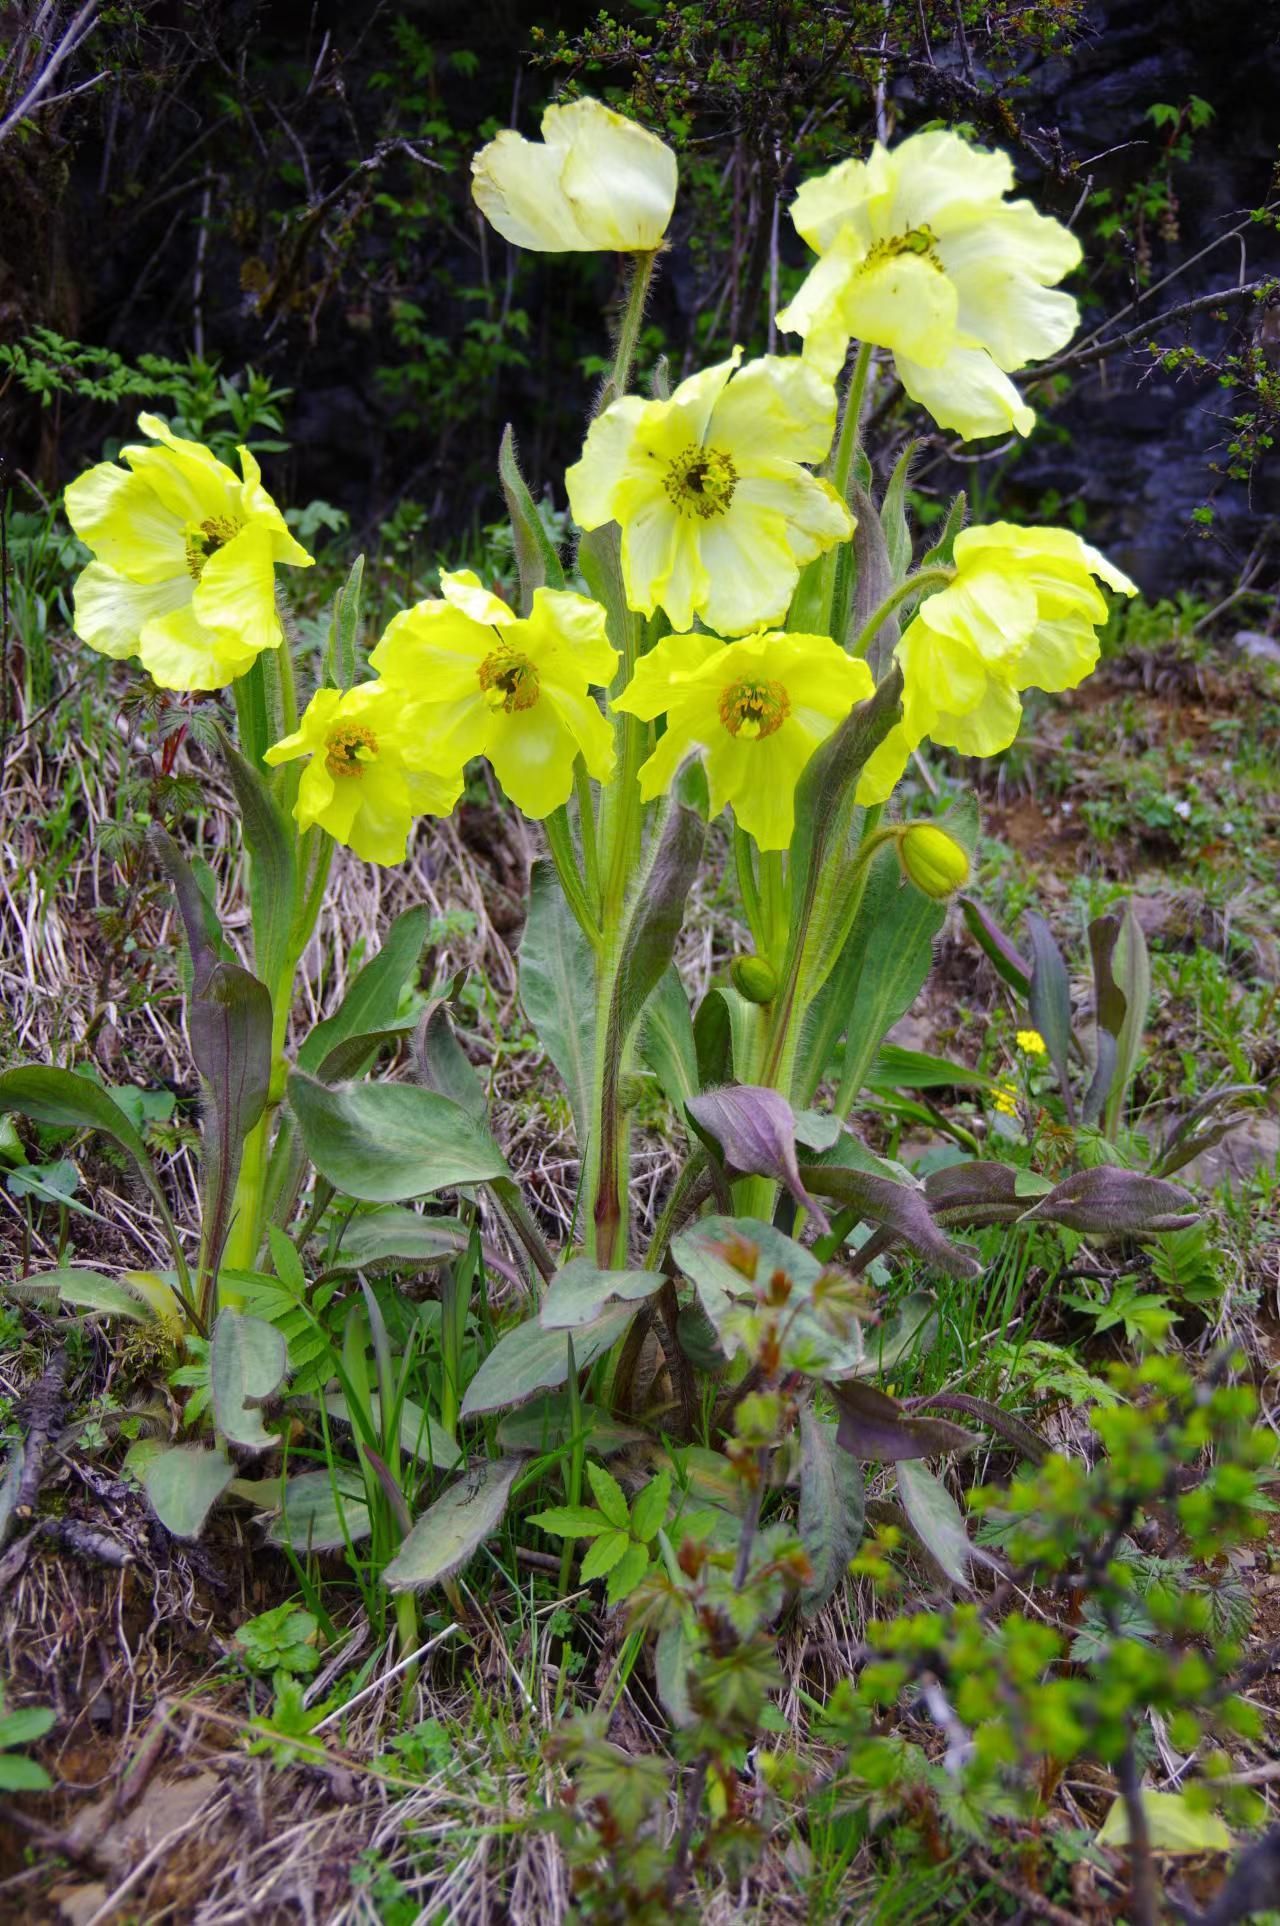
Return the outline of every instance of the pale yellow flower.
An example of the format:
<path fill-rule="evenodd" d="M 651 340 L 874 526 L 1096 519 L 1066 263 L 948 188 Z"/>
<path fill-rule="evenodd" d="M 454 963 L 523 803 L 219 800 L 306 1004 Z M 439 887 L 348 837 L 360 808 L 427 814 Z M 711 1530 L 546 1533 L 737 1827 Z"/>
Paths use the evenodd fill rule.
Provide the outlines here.
<path fill-rule="evenodd" d="M 1081 262 L 1081 248 L 1069 230 L 1023 201 L 1006 201 L 1015 177 L 1008 156 L 977 149 L 950 131 L 930 131 L 913 136 L 890 149 L 876 143 L 868 160 L 849 160 L 802 185 L 790 213 L 798 232 L 821 257 L 778 323 L 805 338 L 805 351 L 828 376 L 837 374 L 852 338 L 888 349 L 905 390 L 942 425 L 970 438 L 1032 430 L 1034 416 L 1008 375 L 1065 347 L 1079 322 L 1076 302 L 1054 285 Z"/>
<path fill-rule="evenodd" d="M 652 252 L 661 246 L 672 213 L 677 185 L 676 155 L 655 134 L 590 98 L 548 108 L 542 119 L 542 141 L 530 141 L 506 129 L 472 158 L 472 196 L 489 222 L 506 240 L 526 249 L 549 252 L 584 251 Z"/>
<path fill-rule="evenodd" d="M 992 1106 L 998 1114 L 1015 1119 L 1019 1113 L 1017 1086 L 1010 1080 L 1002 1079 L 996 1083 L 991 1096 Z"/>
<path fill-rule="evenodd" d="M 70 526 L 96 556 L 78 578 L 74 592 L 74 632 L 96 651 L 119 659 L 137 654 L 157 685 L 176 690 L 217 689 L 242 674 L 261 651 L 279 646 L 283 635 L 275 601 L 274 565 L 311 566 L 312 558 L 292 536 L 278 508 L 261 483 L 259 467 L 248 449 L 239 449 L 243 480 L 199 443 L 176 436 L 161 419 L 143 413 L 138 426 L 160 446 L 128 445 L 121 451 L 128 468 L 102 462 L 69 485 L 63 497 Z"/>
<path fill-rule="evenodd" d="M 688 629 L 696 617 L 726 636 L 783 622 L 802 566 L 851 535 L 854 521 L 836 491 L 802 464 L 819 462 L 829 449 L 835 418 L 834 387 L 801 357 L 765 356 L 739 368 L 741 349 L 728 360 L 687 379 L 664 402 L 627 395 L 592 422 L 581 459 L 565 475 L 571 507 L 579 526 L 590 531 L 612 520 L 621 524 L 623 577 L 629 606 L 649 616 L 661 606 L 675 629 Z"/>

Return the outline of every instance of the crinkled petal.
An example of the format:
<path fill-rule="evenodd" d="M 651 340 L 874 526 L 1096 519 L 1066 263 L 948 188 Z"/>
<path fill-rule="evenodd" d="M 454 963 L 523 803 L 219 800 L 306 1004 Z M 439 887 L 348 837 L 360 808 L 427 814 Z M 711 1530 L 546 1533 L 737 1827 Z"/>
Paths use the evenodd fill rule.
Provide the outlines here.
<path fill-rule="evenodd" d="M 800 572 L 787 521 L 779 514 L 735 502 L 727 515 L 706 527 L 699 536 L 699 552 L 709 582 L 704 603 L 699 611 L 706 623 L 724 635 L 737 635 L 762 626 L 777 626 L 783 622 Z"/>
<path fill-rule="evenodd" d="M 951 130 L 932 130 L 912 136 L 887 150 L 878 143 L 868 168 L 874 180 L 878 166 L 884 169 L 883 183 L 889 194 L 883 216 L 886 232 L 901 233 L 928 227 L 938 238 L 947 234 L 956 220 L 968 223 L 975 207 L 994 215 L 1014 183 L 1013 163 L 1005 153 L 981 149 Z"/>
<path fill-rule="evenodd" d="M 832 484 L 787 461 L 760 462 L 741 478 L 735 491 L 732 507 L 740 515 L 747 509 L 780 515 L 787 524 L 788 537 L 795 559 L 802 564 L 852 536 L 856 523 L 852 514 Z"/>
<path fill-rule="evenodd" d="M 1008 376 L 999 368 L 983 348 L 953 347 L 940 366 L 928 367 L 897 354 L 895 358 L 896 371 L 908 395 L 923 406 L 940 426 L 958 432 L 964 439 L 977 439 L 1014 432 L 1029 436 L 1036 417 Z"/>
<path fill-rule="evenodd" d="M 673 392 L 669 402 L 650 404 L 660 409 L 670 410 L 679 420 L 693 443 L 705 443 L 708 439 L 708 426 L 719 401 L 739 367 L 742 356 L 742 347 L 735 347 L 728 359 L 700 371 L 682 381 Z"/>
<path fill-rule="evenodd" d="M 961 566 L 953 583 L 928 598 L 922 606 L 923 619 L 932 632 L 950 637 L 972 650 L 988 664 L 999 665 L 1013 658 L 1026 646 L 1039 615 L 1035 589 L 1022 571 L 989 564 L 973 567 Z"/>
<path fill-rule="evenodd" d="M 197 619 L 204 625 L 234 637 L 243 648 L 257 652 L 280 645 L 282 631 L 275 604 L 274 562 L 271 530 L 252 523 L 208 557 L 194 590 L 193 605 Z"/>
<path fill-rule="evenodd" d="M 842 318 L 851 336 L 889 349 L 924 367 L 936 369 L 945 363 L 955 344 L 958 300 L 954 282 L 927 256 L 906 251 L 873 256 L 850 277 L 842 298 Z"/>
<path fill-rule="evenodd" d="M 830 447 L 836 416 L 836 396 L 833 384 L 822 377 L 814 366 L 797 356 L 764 355 L 742 366 L 716 399 L 706 429 L 706 443 L 730 455 L 741 471 L 744 463 L 783 458 L 796 463 L 817 463 L 824 459 Z"/>
<path fill-rule="evenodd" d="M 343 697 L 341 691 L 324 688 L 317 691 L 310 701 L 297 729 L 267 748 L 263 759 L 268 765 L 275 766 L 323 747 L 329 729 L 337 718 Z"/>
<path fill-rule="evenodd" d="M 614 731 L 590 693 L 558 684 L 545 684 L 538 706 L 549 703 L 575 741 L 590 776 L 599 783 L 607 782 L 612 775 L 615 762 Z"/>
<path fill-rule="evenodd" d="M 867 210 L 873 192 L 867 161 L 850 158 L 801 184 L 789 211 L 795 229 L 816 253 L 827 254 L 845 229 L 852 229 L 855 240 L 860 240 L 864 253 L 872 241 Z"/>
<path fill-rule="evenodd" d="M 487 220 L 504 239 L 516 246 L 539 252 L 588 251 L 594 249 L 560 183 L 565 155 L 541 142 L 528 140 L 511 130 L 503 130 L 474 156 L 471 165 L 473 198 Z"/>
<path fill-rule="evenodd" d="M 578 526 L 590 531 L 617 517 L 614 491 L 646 470 L 641 448 L 664 420 L 664 403 L 648 402 L 636 395 L 619 398 L 591 422 L 580 459 L 566 470 L 565 481 L 571 511 Z M 655 480 L 659 471 L 651 456 L 648 465 Z"/>
<path fill-rule="evenodd" d="M 446 601 L 425 601 L 395 615 L 370 656 L 371 667 L 415 701 L 446 702 L 477 694 L 479 664 L 500 644 L 492 626 L 478 622 Z"/>
<path fill-rule="evenodd" d="M 515 611 L 497 595 L 486 589 L 474 571 L 466 570 L 451 572 L 441 570 L 440 581 L 445 601 L 453 608 L 463 613 L 473 622 L 491 627 L 514 623 L 518 618 Z"/>
<path fill-rule="evenodd" d="M 526 650 L 545 677 L 557 679 L 564 676 L 601 687 L 608 686 L 617 670 L 620 655 L 607 639 L 605 609 L 598 603 L 582 594 L 539 587 L 535 592 L 530 615 L 511 639 L 513 647 Z"/>
<path fill-rule="evenodd" d="M 260 467 L 251 451 L 241 445 L 237 450 L 244 479 L 242 486 L 242 503 L 249 518 L 262 524 L 271 531 L 273 559 L 278 563 L 296 566 L 312 566 L 315 560 L 293 535 L 284 516 L 262 483 Z"/>
<path fill-rule="evenodd" d="M 192 603 L 187 603 L 147 622 L 140 633 L 138 651 L 143 666 L 158 686 L 176 690 L 212 689 L 225 686 L 245 671 L 255 658 L 255 651 L 242 645 L 226 632 L 206 628 L 197 620 Z"/>
<path fill-rule="evenodd" d="M 845 228 L 836 235 L 829 249 L 811 269 L 792 301 L 776 317 L 778 326 L 786 332 L 801 334 L 804 344 L 804 356 L 825 379 L 834 380 L 844 364 L 852 331 L 845 315 L 845 297 L 851 281 L 865 258 L 866 248 L 852 228 Z"/>
<path fill-rule="evenodd" d="M 668 712 L 676 702 L 686 699 L 690 682 L 704 666 L 724 656 L 725 646 L 718 637 L 702 632 L 669 634 L 638 660 L 626 688 L 611 703 L 612 708 L 648 721 Z"/>
<path fill-rule="evenodd" d="M 896 724 L 868 759 L 859 774 L 855 800 L 862 808 L 885 802 L 903 775 L 911 752 L 911 746 L 904 725 Z"/>
<path fill-rule="evenodd" d="M 672 214 L 679 181 L 675 153 L 653 133 L 596 101 L 586 98 L 562 107 L 549 107 L 543 119 L 543 137 L 565 153 L 559 185 L 589 246 L 604 250 L 651 251 L 660 247 Z"/>
<path fill-rule="evenodd" d="M 1075 298 L 1052 285 L 1080 263 L 1080 245 L 1065 227 L 1021 201 L 1000 209 L 994 218 L 979 220 L 939 244 L 939 254 L 958 295 L 957 328 L 960 335 L 988 350 L 999 367 L 1010 372 L 1065 348 L 1078 326 L 1079 313 Z"/>
<path fill-rule="evenodd" d="M 81 573 L 74 587 L 74 630 L 77 635 L 97 652 L 122 660 L 137 653 L 141 631 L 148 621 L 190 603 L 193 584 L 187 573 L 150 583 L 136 583 L 99 562 L 91 562 Z"/>
<path fill-rule="evenodd" d="M 101 463 L 88 470 L 65 489 L 64 507 L 72 529 L 102 563 L 137 582 L 154 585 L 180 575 L 190 584 L 183 521 L 170 510 L 144 478 L 112 463 Z"/>
<path fill-rule="evenodd" d="M 540 821 L 567 801 L 573 788 L 573 767 L 579 745 L 554 703 L 540 700 L 527 710 L 507 712 L 503 710 L 491 711 L 484 750 L 505 793 L 527 818 Z"/>
<path fill-rule="evenodd" d="M 1084 616 L 1072 615 L 1057 619 L 1042 619 L 1013 667 L 1011 680 L 1018 690 L 1034 687 L 1050 692 L 1060 692 L 1078 686 L 1096 667 L 1101 652 L 1095 627 Z"/>
<path fill-rule="evenodd" d="M 791 718 L 769 736 L 755 739 L 725 735 L 727 743 L 718 745 L 707 761 L 711 811 L 715 813 L 731 802 L 737 822 L 763 850 L 786 850 L 794 833 L 795 787 L 817 744 L 814 738 Z"/>

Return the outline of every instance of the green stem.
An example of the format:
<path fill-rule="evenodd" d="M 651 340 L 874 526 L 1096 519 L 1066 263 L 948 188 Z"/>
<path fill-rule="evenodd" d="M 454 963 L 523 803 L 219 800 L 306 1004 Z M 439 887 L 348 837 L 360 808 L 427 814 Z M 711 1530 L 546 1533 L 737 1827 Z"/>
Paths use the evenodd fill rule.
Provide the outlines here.
<path fill-rule="evenodd" d="M 786 951 L 788 935 L 788 899 L 782 852 L 773 850 L 761 850 L 759 873 L 763 928 L 765 936 L 765 954 L 775 967 L 780 966 Z"/>
<path fill-rule="evenodd" d="M 760 895 L 756 880 L 754 864 L 754 847 L 749 836 L 735 823 L 733 838 L 734 850 L 739 889 L 745 915 L 756 952 L 763 956 L 767 954 L 768 942 Z"/>
<path fill-rule="evenodd" d="M 847 388 L 836 442 L 826 465 L 826 476 L 842 500 L 847 502 L 872 354 L 869 344 L 860 343 Z M 789 622 L 794 629 L 828 634 L 838 641 L 844 640 L 836 619 L 836 588 L 846 544 L 840 544 L 828 551 L 807 575 Z"/>
<path fill-rule="evenodd" d="M 583 760 L 580 756 L 575 759 L 574 773 L 575 791 L 579 815 L 579 833 L 582 850 L 587 894 L 593 915 L 598 921 L 601 908 L 601 879 L 600 875 L 598 837 L 591 783 Z"/>
<path fill-rule="evenodd" d="M 870 344 L 864 342 L 859 344 L 845 399 L 837 443 L 829 464 L 829 478 L 842 500 L 846 500 L 859 438 L 862 414 L 871 362 L 872 350 Z"/>
<path fill-rule="evenodd" d="M 896 586 L 869 618 L 849 652 L 856 657 L 864 657 L 884 622 L 902 602 L 931 586 L 944 587 L 954 580 L 956 570 L 943 564 L 918 571 Z"/>
<path fill-rule="evenodd" d="M 646 304 L 658 253 L 636 253 L 632 259 L 629 285 L 615 340 L 614 364 L 609 378 L 602 389 L 597 412 L 603 412 L 610 404 L 628 391 Z"/>

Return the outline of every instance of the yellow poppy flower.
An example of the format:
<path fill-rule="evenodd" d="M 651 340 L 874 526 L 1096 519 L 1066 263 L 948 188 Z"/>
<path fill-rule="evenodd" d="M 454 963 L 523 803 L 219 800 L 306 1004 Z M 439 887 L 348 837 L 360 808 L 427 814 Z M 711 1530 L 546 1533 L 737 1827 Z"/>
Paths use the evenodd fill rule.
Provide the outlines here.
<path fill-rule="evenodd" d="M 911 751 L 926 737 L 967 755 L 987 757 L 1006 749 L 1015 739 L 1022 717 L 1021 691 L 1033 687 L 1056 693 L 1079 685 L 1095 668 L 1099 653 L 1096 628 L 1107 619 L 1108 606 L 1093 577 L 1127 597 L 1138 593 L 1130 579 L 1072 531 L 999 524 L 968 528 L 955 539 L 955 579 L 923 602 L 895 651 L 904 676 L 903 720 L 870 759 L 861 776 L 857 798 L 864 803 L 882 802 L 898 781 Z"/>
<path fill-rule="evenodd" d="M 870 669 L 825 636 L 780 632 L 758 634 L 730 643 L 702 633 L 668 635 L 637 663 L 633 678 L 612 706 L 647 721 L 666 714 L 666 730 L 639 772 L 642 798 L 648 800 L 669 789 L 684 759 L 699 749 L 704 751 L 712 815 L 731 803 L 738 823 L 765 850 L 786 850 L 793 836 L 795 786 L 816 747 L 874 687 Z"/>
<path fill-rule="evenodd" d="M 487 755 L 505 792 L 526 816 L 539 821 L 567 801 L 572 788 L 574 759 L 580 752 L 590 775 L 602 783 L 613 773 L 613 733 L 588 688 L 610 684 L 619 656 L 606 639 L 604 609 L 583 595 L 539 588 L 529 617 L 522 618 L 482 586 L 473 571 L 440 574 L 444 600 L 426 601 L 394 617 L 369 660 L 399 692 L 433 766 L 460 769 L 472 756 Z"/>
<path fill-rule="evenodd" d="M 242 674 L 262 650 L 277 647 L 283 636 L 275 602 L 274 565 L 310 566 L 313 559 L 294 538 L 261 480 L 258 464 L 246 448 L 239 449 L 243 480 L 201 444 L 176 436 L 161 419 L 143 413 L 138 426 L 159 446 L 129 445 L 121 451 L 129 468 L 102 462 L 67 487 L 64 500 L 70 526 L 96 557 L 79 576 L 74 593 L 76 634 L 96 651 L 120 659 L 137 654 L 158 686 L 181 690 L 218 688 Z"/>
<path fill-rule="evenodd" d="M 581 459 L 565 473 L 574 519 L 587 531 L 615 519 L 621 525 L 623 578 L 630 607 L 650 616 L 661 605 L 675 629 L 688 629 L 696 616 L 725 635 L 783 622 L 802 566 L 851 535 L 854 521 L 836 491 L 801 465 L 822 460 L 830 444 L 835 418 L 834 387 L 800 357 L 763 356 L 739 370 L 740 348 L 729 359 L 682 382 L 667 402 L 624 396 L 592 422 Z"/>
<path fill-rule="evenodd" d="M 472 196 L 489 222 L 508 242 L 534 251 L 654 251 L 661 246 L 672 213 L 677 185 L 676 155 L 655 134 L 590 98 L 548 108 L 542 119 L 542 141 L 531 141 L 505 129 L 472 159 Z"/>
<path fill-rule="evenodd" d="M 1006 201 L 1015 179 L 1008 156 L 979 150 L 949 131 L 914 135 L 890 150 L 876 142 L 868 161 L 849 160 L 802 185 L 790 212 L 798 232 L 821 257 L 777 323 L 804 336 L 806 355 L 832 378 L 840 371 L 851 337 L 889 349 L 905 390 L 943 426 L 971 438 L 1031 430 L 1035 418 L 1008 374 L 1064 348 L 1079 322 L 1075 300 L 1054 286 L 1081 261 L 1081 247 L 1068 229 L 1023 201 Z"/>
<path fill-rule="evenodd" d="M 446 777 L 420 766 L 418 733 L 410 727 L 402 693 L 377 680 L 360 684 L 345 692 L 327 688 L 316 691 L 296 731 L 268 749 L 264 758 L 272 766 L 307 756 L 293 813 L 303 830 L 318 825 L 363 859 L 387 866 L 404 861 L 412 820 L 421 814 L 448 815 L 462 788 L 462 769 Z"/>

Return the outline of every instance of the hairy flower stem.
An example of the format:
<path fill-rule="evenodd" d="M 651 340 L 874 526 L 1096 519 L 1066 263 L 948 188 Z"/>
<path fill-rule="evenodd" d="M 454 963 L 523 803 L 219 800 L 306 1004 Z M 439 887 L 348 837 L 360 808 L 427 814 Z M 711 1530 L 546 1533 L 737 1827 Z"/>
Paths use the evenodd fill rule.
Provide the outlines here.
<path fill-rule="evenodd" d="M 626 393 L 630 385 L 635 356 L 653 274 L 658 256 L 656 252 L 634 254 L 631 258 L 629 283 L 615 339 L 614 364 L 610 375 L 602 388 L 596 412 L 601 413 L 613 402 Z"/>
<path fill-rule="evenodd" d="M 943 588 L 955 579 L 955 569 L 942 564 L 918 571 L 898 584 L 871 615 L 850 649 L 851 654 L 860 658 L 865 657 L 883 624 L 900 604 L 928 588 Z"/>

